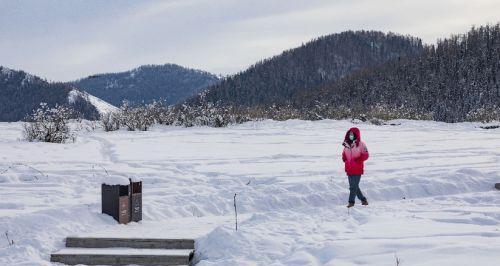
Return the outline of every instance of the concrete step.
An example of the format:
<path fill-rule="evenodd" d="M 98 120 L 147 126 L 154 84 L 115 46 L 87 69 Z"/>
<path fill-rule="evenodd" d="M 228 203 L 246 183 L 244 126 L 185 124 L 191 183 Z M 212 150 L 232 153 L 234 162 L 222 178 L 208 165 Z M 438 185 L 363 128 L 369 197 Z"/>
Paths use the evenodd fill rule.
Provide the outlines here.
<path fill-rule="evenodd" d="M 107 238 L 85 237 L 67 237 L 66 240 L 66 247 L 91 248 L 112 248 L 116 247 L 125 248 L 158 249 L 194 249 L 194 239 L 161 239 L 139 238 Z"/>
<path fill-rule="evenodd" d="M 66 248 L 51 255 L 51 262 L 56 262 L 71 265 L 83 264 L 86 265 L 128 265 L 132 264 L 137 265 L 189 265 L 194 253 L 193 249 L 145 249 L 123 248 Z"/>

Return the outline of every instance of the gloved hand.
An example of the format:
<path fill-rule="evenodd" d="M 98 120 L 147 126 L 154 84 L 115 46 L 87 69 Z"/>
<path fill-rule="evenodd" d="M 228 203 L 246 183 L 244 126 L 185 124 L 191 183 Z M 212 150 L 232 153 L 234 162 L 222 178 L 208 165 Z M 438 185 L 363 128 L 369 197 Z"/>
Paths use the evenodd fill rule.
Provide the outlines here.
<path fill-rule="evenodd" d="M 351 148 L 349 144 L 345 141 L 341 144 L 344 146 L 344 147 L 350 149 Z"/>

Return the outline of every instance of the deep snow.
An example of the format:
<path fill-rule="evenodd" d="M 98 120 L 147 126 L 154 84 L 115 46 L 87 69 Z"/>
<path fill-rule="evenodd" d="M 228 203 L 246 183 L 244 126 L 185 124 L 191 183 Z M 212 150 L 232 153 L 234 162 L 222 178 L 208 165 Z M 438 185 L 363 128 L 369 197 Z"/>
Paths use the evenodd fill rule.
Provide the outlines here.
<path fill-rule="evenodd" d="M 319 121 L 253 122 L 226 128 L 188 128 L 156 126 L 149 132 L 80 132 L 75 143 L 63 144 L 31 143 L 21 141 L 21 123 L 0 123 L 0 265 L 50 265 L 49 254 L 62 248 L 64 237 L 71 235 L 175 237 L 195 237 L 199 265 L 395 265 L 395 255 L 402 259 L 402 265 L 497 265 L 500 260 L 500 191 L 494 190 L 493 184 L 500 181 L 500 129 L 485 130 L 472 123 L 449 124 L 425 121 L 395 121 L 400 126 L 357 124 L 370 153 L 360 185 L 370 202 L 370 207 L 357 205 L 348 212 L 346 208 L 348 186 L 340 157 L 343 137 L 351 121 Z M 143 178 L 144 222 L 118 226 L 110 217 L 100 214 L 100 182 L 106 182 L 107 172 L 113 176 Z M 233 198 L 236 192 L 239 217 L 239 230 L 235 233 Z M 10 247 L 5 237 L 5 231 L 14 242 Z"/>

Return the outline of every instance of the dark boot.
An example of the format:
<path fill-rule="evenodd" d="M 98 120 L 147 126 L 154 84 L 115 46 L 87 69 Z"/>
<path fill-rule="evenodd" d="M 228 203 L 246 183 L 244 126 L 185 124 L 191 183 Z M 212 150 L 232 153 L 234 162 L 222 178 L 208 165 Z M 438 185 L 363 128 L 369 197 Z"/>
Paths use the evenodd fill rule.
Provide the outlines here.
<path fill-rule="evenodd" d="M 368 199 L 364 199 L 363 201 L 362 199 L 362 205 L 369 205 L 368 201 L 366 200 Z"/>
<path fill-rule="evenodd" d="M 347 208 L 350 208 L 354 206 L 356 204 L 352 203 L 348 203 Z"/>

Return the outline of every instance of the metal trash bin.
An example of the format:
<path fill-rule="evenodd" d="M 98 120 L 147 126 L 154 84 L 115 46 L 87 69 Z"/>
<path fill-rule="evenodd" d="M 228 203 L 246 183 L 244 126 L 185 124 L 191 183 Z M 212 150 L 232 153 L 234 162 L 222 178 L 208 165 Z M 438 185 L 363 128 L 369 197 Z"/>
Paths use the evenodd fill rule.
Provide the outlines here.
<path fill-rule="evenodd" d="M 130 222 L 130 185 L 112 185 L 102 184 L 101 190 L 102 196 L 102 212 L 111 216 L 121 224 L 125 224 Z"/>
<path fill-rule="evenodd" d="M 131 194 L 130 198 L 131 216 L 131 221 L 137 222 L 142 220 L 142 181 L 137 181 L 135 182 L 130 179 Z"/>

